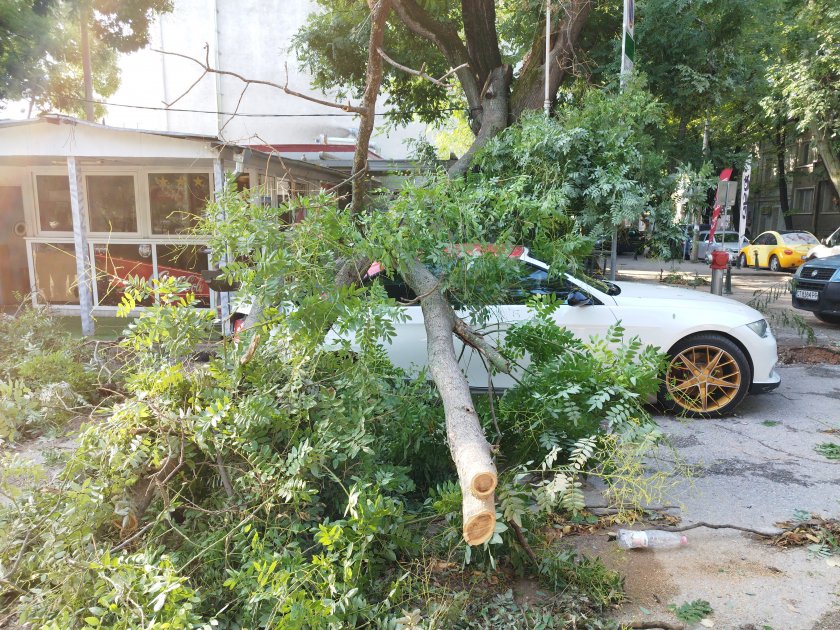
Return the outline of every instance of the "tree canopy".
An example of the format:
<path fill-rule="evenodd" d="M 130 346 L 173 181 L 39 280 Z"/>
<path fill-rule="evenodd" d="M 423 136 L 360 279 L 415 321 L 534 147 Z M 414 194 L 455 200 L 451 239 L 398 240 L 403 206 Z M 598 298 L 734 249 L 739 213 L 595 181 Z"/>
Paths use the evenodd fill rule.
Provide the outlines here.
<path fill-rule="evenodd" d="M 148 31 L 151 21 L 156 14 L 172 10 L 171 0 L 132 0 L 116 2 L 112 0 L 10 0 L 0 5 L 0 102 L 18 99 L 27 99 L 38 109 L 55 109 L 70 113 L 81 113 L 84 109 L 80 20 L 86 15 L 90 32 L 89 40 L 94 90 L 101 96 L 110 96 L 118 86 L 117 54 L 140 49 L 148 43 Z"/>

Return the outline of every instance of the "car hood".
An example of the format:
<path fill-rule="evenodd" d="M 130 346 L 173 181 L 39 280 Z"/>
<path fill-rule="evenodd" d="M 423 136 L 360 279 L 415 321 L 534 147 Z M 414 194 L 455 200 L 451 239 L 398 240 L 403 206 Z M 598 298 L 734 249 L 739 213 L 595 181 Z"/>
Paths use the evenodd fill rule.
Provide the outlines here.
<path fill-rule="evenodd" d="M 812 249 L 809 253 L 810 256 L 821 259 L 840 254 L 840 246 L 829 247 L 824 245 L 818 245 Z"/>
<path fill-rule="evenodd" d="M 730 319 L 735 325 L 739 325 L 762 319 L 763 315 L 756 310 L 733 299 L 711 294 L 706 290 L 701 289 L 697 290 L 645 283 L 627 282 L 614 282 L 621 290 L 620 294 L 612 296 L 618 306 L 626 305 L 639 306 L 640 301 L 649 308 L 677 308 L 681 306 L 692 309 L 696 309 L 701 307 L 705 310 L 723 310 L 732 315 L 743 317 L 745 321 L 737 323 Z"/>

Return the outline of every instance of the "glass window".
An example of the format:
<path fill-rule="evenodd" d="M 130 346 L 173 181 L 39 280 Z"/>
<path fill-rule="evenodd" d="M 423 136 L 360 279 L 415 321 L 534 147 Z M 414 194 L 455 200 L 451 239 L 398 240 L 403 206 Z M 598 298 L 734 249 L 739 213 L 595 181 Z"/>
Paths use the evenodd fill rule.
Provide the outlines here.
<path fill-rule="evenodd" d="M 539 268 L 524 264 L 522 274 L 517 284 L 509 289 L 506 304 L 525 304 L 534 295 L 554 294 L 563 303 L 571 292 L 579 289 L 568 281 L 564 276 L 548 279 L 548 272 Z"/>
<path fill-rule="evenodd" d="M 784 243 L 790 245 L 815 245 L 820 243 L 817 238 L 808 232 L 794 232 L 792 233 L 787 233 L 782 236 Z"/>
<path fill-rule="evenodd" d="M 104 244 L 94 246 L 94 263 L 99 304 L 105 306 L 118 306 L 123 295 L 125 281 L 132 277 L 140 277 L 150 281 L 153 277 L 152 244 Z M 154 299 L 150 297 L 139 304 L 143 306 L 151 306 Z"/>
<path fill-rule="evenodd" d="M 94 232 L 124 232 L 135 233 L 137 229 L 134 177 L 130 175 L 90 175 L 86 177 L 90 223 L 90 230 Z"/>
<path fill-rule="evenodd" d="M 153 234 L 184 234 L 194 230 L 203 214 L 205 206 L 210 198 L 210 175 L 198 173 L 149 173 L 149 189 L 152 230 Z"/>
<path fill-rule="evenodd" d="M 32 250 L 36 284 L 39 300 L 51 304 L 79 305 L 79 301 L 75 251 L 73 244 L 57 244 L 35 243 Z"/>
<path fill-rule="evenodd" d="M 41 231 L 65 231 L 70 232 L 73 228 L 69 184 L 69 177 L 62 175 L 37 175 L 36 182 Z"/>
<path fill-rule="evenodd" d="M 194 294 L 199 306 L 209 308 L 210 304 L 209 297 L 209 288 L 201 275 L 201 271 L 209 269 L 207 253 L 203 253 L 205 248 L 201 246 L 189 245 L 157 245 L 157 254 L 158 273 L 161 280 L 167 277 L 185 277 L 191 286 L 191 290 Z"/>
<path fill-rule="evenodd" d="M 810 213 L 812 210 L 814 194 L 814 188 L 799 188 L 794 191 L 794 199 L 793 208 L 791 209 L 791 213 L 804 214 Z"/>

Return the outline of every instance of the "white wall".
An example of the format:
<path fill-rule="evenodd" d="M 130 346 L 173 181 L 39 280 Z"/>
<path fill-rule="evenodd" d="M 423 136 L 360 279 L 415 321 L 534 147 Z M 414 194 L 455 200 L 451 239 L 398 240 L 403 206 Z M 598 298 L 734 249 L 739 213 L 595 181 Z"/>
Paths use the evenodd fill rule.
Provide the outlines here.
<path fill-rule="evenodd" d="M 270 81 L 282 85 L 286 83 L 285 63 L 289 70 L 288 84 L 291 89 L 331 100 L 330 96 L 315 92 L 309 86 L 309 78 L 300 69 L 290 50 L 291 39 L 316 5 L 309 0 L 175 0 L 174 12 L 164 16 L 152 27 L 150 48 L 121 57 L 122 84 L 117 93 L 108 99 L 112 103 L 161 107 L 181 95 L 202 73 L 200 66 L 188 60 L 158 53 L 151 49 L 160 49 L 205 59 L 204 44 L 208 43 L 211 66 L 236 72 L 246 77 Z M 319 135 L 347 137 L 349 128 L 358 127 L 358 119 L 334 109 L 302 100 L 266 86 L 250 86 L 237 110 L 243 114 L 307 114 L 311 116 L 267 117 L 237 117 L 224 126 L 229 117 L 212 113 L 179 112 L 110 107 L 105 121 L 108 125 L 196 133 L 215 134 L 223 127 L 221 134 L 225 139 L 239 143 L 314 143 Z M 174 104 L 174 109 L 235 112 L 244 84 L 232 77 L 206 75 L 189 94 Z M 374 139 L 384 157 L 401 158 L 408 154 L 402 140 L 422 135 L 426 127 L 418 124 L 385 136 L 377 133 Z M 384 110 L 384 95 L 378 109 Z"/>

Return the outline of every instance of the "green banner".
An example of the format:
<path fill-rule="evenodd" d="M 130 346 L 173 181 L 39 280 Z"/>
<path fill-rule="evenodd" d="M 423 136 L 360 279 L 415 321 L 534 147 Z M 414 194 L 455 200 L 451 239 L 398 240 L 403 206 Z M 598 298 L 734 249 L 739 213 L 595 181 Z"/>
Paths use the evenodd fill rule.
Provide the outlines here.
<path fill-rule="evenodd" d="M 624 54 L 631 62 L 634 61 L 635 53 L 635 45 L 633 37 L 626 31 L 624 34 Z"/>

